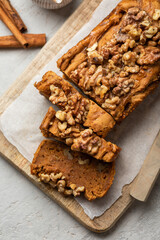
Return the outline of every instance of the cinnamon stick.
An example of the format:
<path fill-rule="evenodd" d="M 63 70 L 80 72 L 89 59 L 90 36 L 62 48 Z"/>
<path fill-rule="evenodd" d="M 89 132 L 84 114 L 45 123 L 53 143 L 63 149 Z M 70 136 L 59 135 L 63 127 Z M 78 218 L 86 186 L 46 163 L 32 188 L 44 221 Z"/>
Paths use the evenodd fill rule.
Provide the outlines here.
<path fill-rule="evenodd" d="M 4 10 L 7 15 L 16 26 L 19 30 L 19 31 L 23 32 L 27 30 L 27 28 L 20 16 L 16 10 L 11 4 L 9 0 L 0 0 L 0 7 Z"/>
<path fill-rule="evenodd" d="M 29 47 L 29 43 L 26 40 L 24 36 L 13 23 L 9 17 L 7 15 L 4 10 L 0 7 L 0 18 L 6 25 L 8 27 L 15 37 L 19 42 L 22 46 L 22 47 L 26 48 Z"/>
<path fill-rule="evenodd" d="M 29 44 L 30 49 L 31 48 L 42 47 L 46 42 L 46 35 L 44 34 L 23 34 L 23 35 Z M 22 48 L 22 46 L 17 40 L 14 36 L 10 35 L 12 36 L 6 36 L 0 37 L 0 46 L 1 50 L 3 48 Z"/>

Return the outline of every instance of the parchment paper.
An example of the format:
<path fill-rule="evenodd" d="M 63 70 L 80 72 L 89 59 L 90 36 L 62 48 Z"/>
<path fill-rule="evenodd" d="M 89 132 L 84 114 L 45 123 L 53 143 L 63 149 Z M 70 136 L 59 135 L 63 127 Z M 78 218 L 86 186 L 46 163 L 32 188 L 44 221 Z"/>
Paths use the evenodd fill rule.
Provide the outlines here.
<path fill-rule="evenodd" d="M 93 218 L 100 215 L 116 201 L 119 197 L 123 186 L 131 182 L 138 172 L 158 132 L 160 125 L 160 86 L 156 91 L 143 102 L 121 125 L 117 125 L 107 137 L 107 139 L 115 143 L 123 149 L 116 161 L 116 174 L 114 182 L 111 188 L 104 198 L 89 202 L 82 197 L 76 199 L 90 218 Z M 33 85 L 35 81 L 40 81 L 43 74 L 47 71 L 52 70 L 59 74 L 60 74 L 56 66 L 56 60 L 71 47 L 88 34 L 103 18 L 109 14 L 119 1 L 115 0 L 109 1 L 104 0 L 96 10 L 91 19 L 53 59 L 42 69 L 38 75 L 34 77 L 22 93 L 7 109 L 2 115 L 0 119 L 0 128 L 5 136 L 19 151 L 23 156 L 31 162 L 33 158 L 33 155 L 42 139 L 44 139 L 40 132 L 39 127 L 43 118 L 47 111 L 50 104 L 44 97 L 40 95 Z"/>

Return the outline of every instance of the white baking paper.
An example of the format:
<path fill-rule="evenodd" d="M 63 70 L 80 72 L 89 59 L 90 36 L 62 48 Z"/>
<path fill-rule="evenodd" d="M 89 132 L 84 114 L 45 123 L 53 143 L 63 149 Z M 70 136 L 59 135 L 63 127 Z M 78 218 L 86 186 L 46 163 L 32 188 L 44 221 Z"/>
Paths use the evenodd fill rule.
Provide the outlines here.
<path fill-rule="evenodd" d="M 122 188 L 125 184 L 129 184 L 137 174 L 158 132 L 160 125 L 160 87 L 151 95 L 126 119 L 125 119 L 121 125 L 117 125 L 108 136 L 107 139 L 119 145 L 122 149 L 120 155 L 116 161 L 116 173 L 114 182 L 111 188 L 104 198 L 89 202 L 82 197 L 76 199 L 83 208 L 86 214 L 91 218 L 101 215 L 108 208 L 120 197 Z M 81 39 L 87 35 L 103 18 L 109 14 L 119 1 L 115 0 L 109 1 L 104 0 L 96 10 L 91 19 L 53 59 L 42 69 L 38 75 L 34 77 L 22 93 L 7 109 L 2 115 L 0 119 L 0 128 L 7 139 L 18 149 L 21 154 L 31 162 L 33 158 L 33 155 L 42 139 L 44 139 L 40 132 L 39 127 L 44 116 L 47 111 L 50 104 L 44 97 L 40 95 L 33 85 L 35 81 L 40 81 L 43 74 L 47 71 L 52 70 L 61 75 L 56 67 L 56 60 Z"/>

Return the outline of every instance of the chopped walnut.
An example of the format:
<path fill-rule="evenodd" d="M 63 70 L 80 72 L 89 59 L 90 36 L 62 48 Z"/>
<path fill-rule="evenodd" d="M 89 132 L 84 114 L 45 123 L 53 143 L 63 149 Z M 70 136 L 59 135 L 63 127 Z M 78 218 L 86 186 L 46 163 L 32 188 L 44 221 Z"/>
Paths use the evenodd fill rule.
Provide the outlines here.
<path fill-rule="evenodd" d="M 102 66 L 98 66 L 94 74 L 90 76 L 89 74 L 88 76 L 88 72 L 85 76 L 85 78 L 82 84 L 85 89 L 85 90 L 89 90 L 93 85 L 94 87 L 97 83 L 97 79 L 101 78 L 102 76 L 102 70 L 103 72 Z"/>
<path fill-rule="evenodd" d="M 50 174 L 50 178 L 55 184 L 57 181 L 57 180 L 62 178 L 62 173 L 56 173 L 58 174 L 52 173 Z"/>
<path fill-rule="evenodd" d="M 151 22 L 150 22 L 148 18 L 147 19 L 143 19 L 145 20 L 141 22 L 140 25 L 141 28 L 146 28 L 150 27 Z"/>
<path fill-rule="evenodd" d="M 145 35 L 147 38 L 151 38 L 158 32 L 158 28 L 154 26 L 150 26 L 148 30 L 145 31 Z"/>
<path fill-rule="evenodd" d="M 99 54 L 96 50 L 92 51 L 91 51 L 87 53 L 88 55 L 88 59 L 90 63 L 95 64 L 102 64 L 103 60 L 103 56 Z"/>
<path fill-rule="evenodd" d="M 158 20 L 160 17 L 160 9 L 155 9 L 155 11 L 153 15 L 153 20 Z"/>
<path fill-rule="evenodd" d="M 95 90 L 95 94 L 100 96 L 101 99 L 103 99 L 105 94 L 106 94 L 109 89 L 107 86 L 101 85 L 100 87 L 96 87 Z"/>
<path fill-rule="evenodd" d="M 129 74 L 129 72 L 125 71 L 121 71 L 119 75 L 121 79 L 122 78 L 127 77 Z"/>
<path fill-rule="evenodd" d="M 75 197 L 80 195 L 81 192 L 84 192 L 85 189 L 84 186 L 80 186 L 82 187 L 77 187 L 77 188 L 73 190 L 73 194 Z"/>
<path fill-rule="evenodd" d="M 160 32 L 159 32 L 151 39 L 154 41 L 160 40 Z"/>
<path fill-rule="evenodd" d="M 139 8 L 135 7 L 130 8 L 128 10 L 128 14 L 131 15 L 137 15 L 135 14 L 139 13 L 140 9 L 139 11 Z"/>
<path fill-rule="evenodd" d="M 160 59 L 160 49 L 159 49 L 155 47 L 150 46 L 145 48 L 142 47 L 140 50 L 140 55 L 137 61 L 138 64 L 143 65 L 153 64 Z"/>
<path fill-rule="evenodd" d="M 126 66 L 124 67 L 124 71 L 128 72 L 129 73 L 138 73 L 140 69 L 141 68 L 137 65 L 133 66 L 135 67 L 130 67 Z"/>
<path fill-rule="evenodd" d="M 123 33 L 127 33 L 132 30 L 136 28 L 137 26 L 137 24 L 129 24 L 127 25 L 121 29 L 122 34 Z M 126 38 L 126 40 L 127 40 L 127 39 Z"/>
<path fill-rule="evenodd" d="M 64 131 L 67 127 L 67 122 L 62 122 L 64 123 L 58 122 L 58 128 L 60 131 Z"/>
<path fill-rule="evenodd" d="M 106 61 L 107 60 L 109 59 L 110 52 L 109 48 L 105 45 L 103 46 L 102 47 L 100 53 Z"/>
<path fill-rule="evenodd" d="M 102 105 L 103 108 L 106 108 L 111 110 L 115 110 L 116 106 L 119 104 L 120 100 L 121 99 L 117 96 L 114 96 L 116 97 L 112 97 L 111 99 L 106 99 L 104 103 Z"/>
<path fill-rule="evenodd" d="M 127 52 L 130 47 L 131 49 L 135 47 L 136 45 L 136 44 L 135 40 L 127 39 L 125 43 L 123 44 L 122 45 L 119 50 L 119 52 L 124 53 L 122 52 Z"/>
<path fill-rule="evenodd" d="M 75 125 L 75 121 L 73 117 L 71 112 L 68 112 L 66 115 L 66 120 L 69 125 Z"/>
<path fill-rule="evenodd" d="M 66 112 L 64 111 L 58 110 L 60 111 L 57 111 L 55 116 L 61 121 L 64 122 L 66 118 Z"/>
<path fill-rule="evenodd" d="M 135 20 L 136 21 L 142 20 L 146 15 L 146 12 L 144 11 L 140 11 L 137 7 L 133 7 L 129 9 L 128 12 L 128 16 L 127 17 Z"/>
<path fill-rule="evenodd" d="M 51 97 L 50 95 L 49 100 L 54 104 L 56 104 L 62 102 L 67 102 L 67 98 L 65 94 L 62 89 L 59 88 L 54 86 L 55 85 L 51 85 L 50 87 L 51 93 Z"/>
<path fill-rule="evenodd" d="M 141 33 L 142 33 L 142 29 L 138 28 L 137 30 L 137 28 L 133 28 L 133 29 L 128 32 L 128 33 L 133 39 L 138 40 L 139 40 Z"/>
<path fill-rule="evenodd" d="M 125 53 L 122 58 L 123 63 L 128 66 L 134 66 L 137 59 L 137 54 L 134 52 L 128 51 L 130 52 Z"/>
<path fill-rule="evenodd" d="M 44 173 L 40 174 L 40 180 L 46 183 L 48 183 L 50 180 L 50 175 L 46 174 L 42 174 Z"/>
<path fill-rule="evenodd" d="M 71 138 L 66 138 L 66 144 L 68 145 L 72 145 L 73 141 L 73 139 Z"/>
<path fill-rule="evenodd" d="M 101 138 L 95 135 L 91 129 L 87 129 L 81 132 L 79 137 L 73 139 L 73 143 L 71 147 L 72 150 L 78 151 L 82 151 L 91 155 L 95 155 L 98 151 L 98 150 L 101 145 Z"/>
<path fill-rule="evenodd" d="M 140 44 L 144 45 L 146 43 L 147 39 L 146 34 L 145 36 L 145 32 L 143 32 L 140 37 L 140 42 L 139 40 Z"/>
<path fill-rule="evenodd" d="M 66 129 L 66 130 L 61 133 L 60 134 L 60 135 L 62 138 L 66 138 L 69 139 L 67 138 L 78 137 L 80 135 L 80 131 L 79 126 L 74 126 L 76 127 L 70 127 Z M 68 144 L 68 141 L 67 142 Z"/>
<path fill-rule="evenodd" d="M 157 42 L 153 41 L 148 41 L 148 46 L 154 46 L 154 48 L 157 44 Z"/>
<path fill-rule="evenodd" d="M 140 11 L 134 18 L 133 16 L 134 20 L 138 21 L 143 19 L 146 15 L 146 12 L 144 11 Z"/>
<path fill-rule="evenodd" d="M 101 145 L 101 139 L 97 136 L 95 137 L 94 137 L 89 141 L 87 149 L 90 154 L 90 155 L 94 155 L 97 154 L 98 150 Z"/>
<path fill-rule="evenodd" d="M 65 187 L 66 183 L 65 180 L 59 180 L 57 183 L 57 187 L 59 192 L 61 192 L 61 193 L 65 191 Z"/>
<path fill-rule="evenodd" d="M 93 131 L 91 129 L 87 129 L 82 132 L 81 133 L 82 138 L 84 138 L 88 137 L 93 134 Z"/>

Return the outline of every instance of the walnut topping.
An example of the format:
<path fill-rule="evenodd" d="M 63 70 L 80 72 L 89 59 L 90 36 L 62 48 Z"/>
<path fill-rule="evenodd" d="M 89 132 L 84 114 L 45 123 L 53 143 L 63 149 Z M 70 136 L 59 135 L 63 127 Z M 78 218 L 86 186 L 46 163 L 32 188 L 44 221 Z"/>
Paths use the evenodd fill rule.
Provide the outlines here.
<path fill-rule="evenodd" d="M 42 174 L 44 173 L 40 174 L 40 180 L 46 183 L 48 183 L 50 180 L 50 175 L 46 174 Z"/>
<path fill-rule="evenodd" d="M 64 123 L 58 122 L 58 127 L 60 131 L 64 131 L 67 127 L 67 122 L 62 122 Z"/>
<path fill-rule="evenodd" d="M 59 180 L 57 183 L 57 187 L 59 192 L 61 192 L 61 193 L 65 191 L 65 187 L 66 183 L 65 180 Z"/>
<path fill-rule="evenodd" d="M 160 32 L 159 32 L 151 39 L 154 41 L 160 40 Z"/>
<path fill-rule="evenodd" d="M 105 101 L 102 105 L 102 107 L 106 109 L 115 110 L 117 105 L 119 104 L 120 100 L 121 99 L 117 96 L 116 96 L 114 97 L 113 97 L 109 99 L 109 98 L 105 100 Z"/>
<path fill-rule="evenodd" d="M 51 173 L 50 176 L 50 178 L 54 183 L 58 181 L 57 180 L 62 178 L 62 173 L 61 172 L 56 174 L 55 173 Z"/>
<path fill-rule="evenodd" d="M 138 73 L 140 69 L 141 68 L 137 65 L 133 66 L 135 67 L 130 67 L 126 66 L 124 67 L 124 71 L 128 72 L 129 73 Z"/>
<path fill-rule="evenodd" d="M 81 192 L 84 192 L 86 187 L 82 186 L 77 187 L 76 184 L 70 184 L 70 186 L 68 187 L 64 176 L 63 176 L 61 172 L 60 173 L 56 173 L 46 174 L 43 173 L 39 174 L 40 181 L 42 181 L 46 183 L 49 183 L 53 188 L 57 187 L 58 191 L 58 192 L 62 193 L 67 196 L 69 196 L 73 194 L 75 196 L 79 196 Z M 87 158 L 86 161 L 88 160 Z"/>
<path fill-rule="evenodd" d="M 148 46 L 154 46 L 154 47 L 158 44 L 154 41 L 148 41 Z"/>
<path fill-rule="evenodd" d="M 73 190 L 73 194 L 75 197 L 80 195 L 81 192 L 84 192 L 85 189 L 84 186 L 80 186 L 82 187 L 77 187 L 77 188 Z"/>
<path fill-rule="evenodd" d="M 137 24 L 129 24 L 127 25 L 121 29 L 122 34 L 123 33 L 127 33 L 132 30 L 136 28 L 137 26 Z M 127 37 L 126 41 L 128 39 Z"/>
<path fill-rule="evenodd" d="M 66 112 L 60 110 L 58 111 L 57 111 L 55 116 L 61 121 L 63 121 L 61 122 L 65 121 L 66 117 Z"/>
<path fill-rule="evenodd" d="M 140 36 L 142 32 L 142 31 L 140 28 L 136 29 L 138 28 L 135 28 L 131 29 L 128 33 L 133 39 L 138 40 L 139 40 Z"/>
<path fill-rule="evenodd" d="M 129 9 L 128 12 L 129 15 L 137 15 L 135 14 L 139 13 L 139 8 L 135 7 L 133 7 Z"/>
<path fill-rule="evenodd" d="M 160 49 L 159 49 L 155 47 L 150 46 L 145 48 L 141 47 L 140 51 L 140 55 L 137 61 L 138 64 L 143 65 L 153 64 L 160 59 Z"/>
<path fill-rule="evenodd" d="M 131 40 L 132 39 L 127 39 L 125 43 L 123 44 L 122 45 L 119 49 L 119 52 L 124 53 L 122 52 L 127 52 L 130 47 L 131 49 L 135 47 L 136 45 L 135 39 L 134 41 L 133 39 Z"/>
<path fill-rule="evenodd" d="M 143 19 L 145 20 L 141 22 L 140 25 L 141 28 L 148 28 L 149 27 L 151 23 L 147 17 L 146 19 Z"/>
<path fill-rule="evenodd" d="M 95 94 L 100 96 L 101 99 L 105 97 L 104 96 L 107 92 L 109 89 L 107 86 L 103 85 L 99 86 L 101 87 L 96 87 L 95 90 Z"/>
<path fill-rule="evenodd" d="M 91 129 L 87 129 L 80 132 L 80 136 L 76 138 L 73 139 L 73 143 L 71 147 L 72 150 L 78 151 L 82 151 L 87 153 L 91 155 L 95 155 L 98 151 L 100 146 L 101 146 L 101 138 L 95 135 Z"/>
<path fill-rule="evenodd" d="M 71 125 L 75 125 L 75 121 L 73 117 L 71 112 L 68 112 L 66 115 L 66 119 L 68 124 Z"/>
<path fill-rule="evenodd" d="M 159 45 L 160 43 L 160 29 L 159 10 L 156 10 L 153 16 L 153 20 L 159 20 L 155 23 L 145 11 L 141 11 L 138 7 L 131 7 L 122 20 L 118 33 L 114 34 L 111 40 L 107 42 L 102 46 L 97 47 L 98 44 L 91 46 L 91 49 L 87 50 L 88 58 L 88 62 L 81 68 L 82 64 L 74 71 L 78 70 L 77 81 L 85 93 L 94 98 L 100 103 L 103 108 L 110 112 L 115 110 L 120 101 L 120 97 L 128 94 L 134 86 L 136 80 L 133 80 L 132 75 L 140 72 L 141 65 L 153 64 L 160 59 Z M 94 57 L 98 59 L 94 63 L 93 59 Z M 92 146 L 88 145 L 88 152 Z M 99 66 L 96 64 L 102 64 Z"/>
<path fill-rule="evenodd" d="M 100 53 L 106 61 L 107 60 L 109 59 L 110 52 L 109 48 L 105 45 L 103 46 L 102 47 Z"/>
<path fill-rule="evenodd" d="M 141 20 L 146 16 L 146 12 L 144 11 L 140 11 L 138 8 L 134 7 L 132 9 L 131 7 L 128 11 L 128 17 L 127 15 L 128 19 L 132 19 L 136 21 L 140 21 Z"/>
<path fill-rule="evenodd" d="M 123 63 L 128 66 L 134 66 L 137 59 L 137 54 L 134 52 L 128 51 L 130 52 L 125 53 L 122 58 Z"/>
<path fill-rule="evenodd" d="M 155 9 L 155 11 L 153 15 L 153 20 L 158 20 L 160 17 L 160 9 Z"/>
<path fill-rule="evenodd" d="M 49 100 L 54 104 L 56 104 L 62 102 L 67 102 L 67 98 L 65 94 L 62 89 L 59 88 L 54 86 L 55 85 L 51 85 L 50 87 L 51 93 L 51 97 L 50 95 Z"/>
<path fill-rule="evenodd" d="M 86 54 L 88 54 L 88 59 L 90 63 L 95 64 L 101 64 L 103 61 L 103 56 L 101 56 L 95 49 L 94 51 L 90 51 Z"/>
<path fill-rule="evenodd" d="M 158 28 L 154 26 L 150 26 L 148 30 L 145 31 L 145 35 L 147 38 L 151 38 L 158 32 Z"/>

